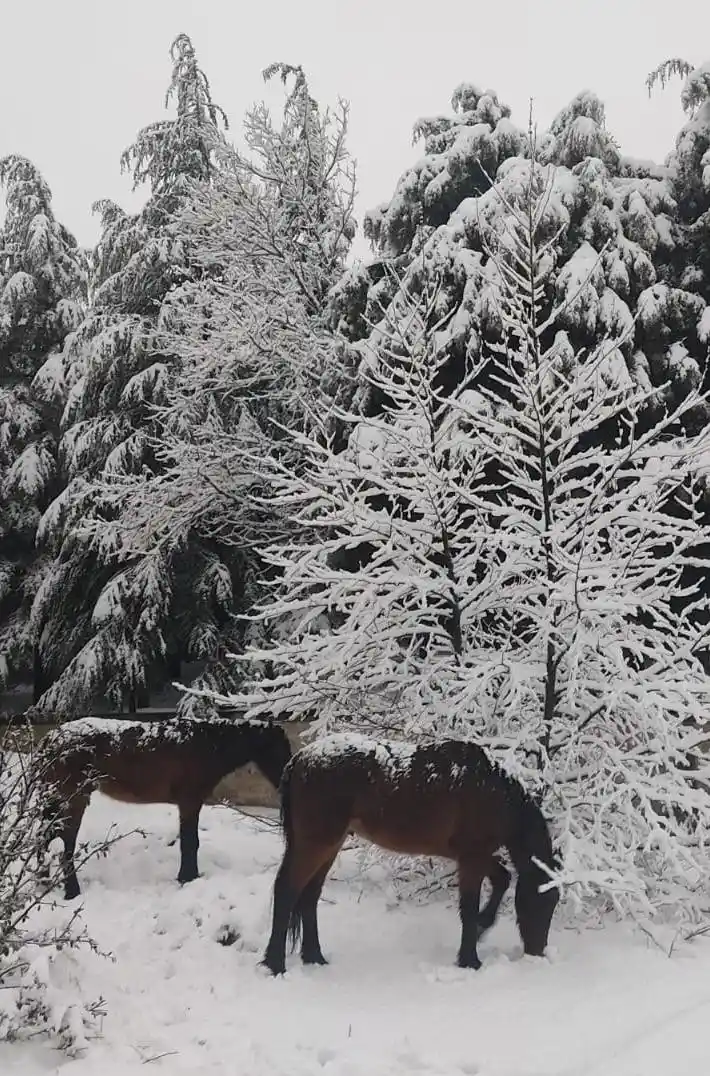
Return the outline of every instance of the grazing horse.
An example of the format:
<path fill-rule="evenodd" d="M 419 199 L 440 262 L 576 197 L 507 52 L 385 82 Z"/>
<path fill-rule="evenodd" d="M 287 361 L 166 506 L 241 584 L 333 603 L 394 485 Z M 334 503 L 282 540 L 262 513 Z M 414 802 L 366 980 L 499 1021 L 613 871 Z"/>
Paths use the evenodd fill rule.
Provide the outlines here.
<path fill-rule="evenodd" d="M 253 761 L 276 790 L 291 753 L 290 743 L 282 726 L 256 721 L 170 719 L 156 723 L 93 717 L 68 722 L 51 731 L 42 741 L 38 753 L 41 780 L 47 789 L 45 812 L 47 846 L 56 837 L 62 837 L 65 899 L 74 899 L 80 891 L 73 859 L 81 822 L 92 793 L 97 790 L 118 801 L 137 804 L 168 803 L 179 807 L 181 863 L 177 881 L 185 884 L 198 876 L 198 821 L 202 806 L 219 781 L 232 771 Z"/>
<path fill-rule="evenodd" d="M 519 783 L 494 764 L 478 745 L 453 739 L 416 745 L 373 740 L 353 733 L 330 735 L 298 750 L 284 771 L 281 786 L 281 817 L 286 849 L 275 881 L 272 930 L 263 962 L 276 975 L 284 972 L 287 934 L 296 943 L 300 935 L 303 963 L 324 964 L 318 933 L 317 904 L 327 874 L 350 831 L 392 852 L 449 858 L 458 865 L 461 940 L 457 963 L 462 967 L 480 968 L 476 945 L 481 933 L 493 924 L 510 877 L 495 853 L 506 847 L 517 873 L 515 904 L 518 925 L 526 954 L 543 956 L 547 943 L 550 924 L 559 896 L 556 886 L 540 893 L 540 886 L 551 879 L 533 860 L 558 868 L 546 822 L 538 806 Z M 485 876 L 492 880 L 493 891 L 487 906 L 479 910 L 481 885 Z"/>

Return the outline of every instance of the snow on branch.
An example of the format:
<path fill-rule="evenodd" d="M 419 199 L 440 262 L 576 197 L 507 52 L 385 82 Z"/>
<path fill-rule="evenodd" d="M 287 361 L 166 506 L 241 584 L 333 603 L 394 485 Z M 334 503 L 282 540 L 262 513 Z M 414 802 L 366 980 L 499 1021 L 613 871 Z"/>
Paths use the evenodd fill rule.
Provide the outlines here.
<path fill-rule="evenodd" d="M 0 1041 L 19 1041 L 45 1034 L 71 1055 L 81 1055 L 98 1032 L 98 1019 L 105 1012 L 103 998 L 87 999 L 81 980 L 86 971 L 76 964 L 77 950 L 87 949 L 101 957 L 105 956 L 85 929 L 81 908 L 70 910 L 57 903 L 55 889 L 62 884 L 62 863 L 50 855 L 48 839 L 56 822 L 56 803 L 53 807 L 46 775 L 52 758 L 35 745 L 33 729 L 28 725 L 0 726 Z M 109 831 L 105 839 L 79 852 L 81 863 L 106 853 L 122 837 Z"/>
<path fill-rule="evenodd" d="M 274 577 L 273 595 L 253 617 L 266 634 L 243 655 L 249 681 L 232 703 L 253 712 L 317 716 L 316 729 L 354 725 L 412 738 L 453 734 L 477 739 L 545 800 L 565 860 L 564 876 L 573 898 L 635 918 L 702 917 L 708 862 L 703 835 L 710 821 L 710 801 L 696 776 L 708 707 L 708 605 L 698 582 L 698 569 L 705 572 L 698 483 L 710 445 L 708 429 L 691 437 L 688 419 L 705 400 L 697 385 L 658 412 L 656 390 L 631 379 L 617 357 L 632 327 L 622 318 L 594 349 L 577 351 L 559 322 L 566 312 L 556 287 L 563 271 L 546 253 L 555 186 L 534 158 L 507 185 L 494 213 L 495 189 L 483 196 L 483 254 L 487 285 L 501 331 L 483 350 L 473 342 L 453 384 L 440 282 L 434 262 L 395 281 L 394 298 L 365 344 L 370 354 L 363 368 L 381 406 L 368 418 L 341 409 L 336 416 L 350 433 L 342 451 L 315 429 L 298 435 L 299 468 L 283 463 L 272 478 L 273 500 L 292 521 L 294 535 L 263 550 Z M 596 259 L 587 259 L 588 275 L 576 274 L 573 291 L 593 286 Z"/>

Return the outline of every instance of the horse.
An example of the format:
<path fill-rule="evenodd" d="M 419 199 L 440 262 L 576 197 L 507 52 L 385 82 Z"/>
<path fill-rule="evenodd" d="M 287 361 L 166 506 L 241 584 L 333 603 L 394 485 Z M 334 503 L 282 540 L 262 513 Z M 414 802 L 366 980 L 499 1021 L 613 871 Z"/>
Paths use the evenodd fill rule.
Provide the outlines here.
<path fill-rule="evenodd" d="M 516 919 L 526 954 L 543 957 L 559 893 L 556 886 L 539 889 L 552 878 L 540 863 L 553 871 L 559 868 L 546 820 L 533 798 L 474 743 L 451 739 L 415 744 L 377 740 L 351 733 L 329 735 L 297 750 L 285 769 L 281 784 L 281 823 L 286 845 L 274 884 L 272 930 L 262 962 L 275 976 L 284 973 L 286 944 L 289 933 L 294 947 L 301 941 L 301 959 L 306 964 L 325 964 L 318 933 L 317 907 L 324 881 L 347 835 L 351 832 L 391 852 L 443 857 L 457 862 L 461 929 L 458 966 L 480 969 L 476 941 L 493 924 L 511 876 L 495 853 L 505 847 L 517 873 L 515 896 Z M 493 889 L 488 905 L 479 909 L 483 878 L 490 877 Z"/>
<path fill-rule="evenodd" d="M 63 842 L 63 868 L 65 899 L 71 900 L 81 893 L 73 860 L 81 821 L 94 790 L 118 801 L 140 804 L 159 803 L 176 804 L 179 814 L 180 866 L 177 880 L 184 884 L 198 877 L 198 822 L 202 806 L 219 781 L 229 773 L 253 761 L 276 790 L 292 753 L 289 740 L 282 726 L 260 721 L 178 719 L 150 722 L 93 717 L 66 722 L 49 732 L 38 749 L 38 771 L 46 796 L 43 812 L 45 824 L 45 855 L 51 841 L 60 836 Z"/>

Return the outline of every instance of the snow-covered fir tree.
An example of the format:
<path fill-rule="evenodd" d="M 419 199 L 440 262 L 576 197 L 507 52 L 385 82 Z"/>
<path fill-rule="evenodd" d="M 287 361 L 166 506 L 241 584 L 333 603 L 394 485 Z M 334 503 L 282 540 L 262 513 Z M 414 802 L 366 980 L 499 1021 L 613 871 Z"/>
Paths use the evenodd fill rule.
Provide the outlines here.
<path fill-rule="evenodd" d="M 423 143 L 424 154 L 399 180 L 392 198 L 365 215 L 364 231 L 376 254 L 369 265 L 357 265 L 344 275 L 331 299 L 331 315 L 334 327 L 347 339 L 358 340 L 367 334 L 371 325 L 379 320 L 392 294 L 393 276 L 385 268 L 400 269 L 411 262 L 439 226 L 445 225 L 460 203 L 489 189 L 500 165 L 508 158 L 525 153 L 525 135 L 510 119 L 511 111 L 492 90 L 482 91 L 470 84 L 461 84 L 452 94 L 453 115 L 421 119 L 414 125 L 413 140 Z"/>
<path fill-rule="evenodd" d="M 695 386 L 640 429 L 637 419 L 657 393 L 648 380 L 633 380 L 626 356 L 633 323 L 620 317 L 590 352 L 573 342 L 567 269 L 553 254 L 575 224 L 569 215 L 570 174 L 534 155 L 503 167 L 497 185 L 467 205 L 467 228 L 479 255 L 476 300 L 487 314 L 504 386 L 482 373 L 488 362 L 473 331 L 454 388 L 445 379 L 453 321 L 446 272 L 394 279 L 388 312 L 368 339 L 367 378 L 384 403 L 376 415 L 342 414 L 352 430 L 347 450 L 335 452 L 323 434 L 299 437 L 306 464 L 274 477 L 279 502 L 291 515 L 300 539 L 272 544 L 266 555 L 278 577 L 276 598 L 259 614 L 281 631 L 281 640 L 245 655 L 261 669 L 238 700 L 255 714 L 281 710 L 293 716 L 317 714 L 319 728 L 363 727 L 412 738 L 450 734 L 474 737 L 542 796 L 555 827 L 572 891 L 636 918 L 701 917 L 708 864 L 704 843 L 710 804 L 690 766 L 702 738 L 710 691 L 700 657 L 710 641 L 692 613 L 704 598 L 686 577 L 698 539 L 698 476 L 708 467 L 709 434 L 687 434 L 688 419 L 704 402 Z M 573 296 L 595 286 L 599 255 L 578 278 Z M 590 306 L 575 307 L 582 331 Z M 366 551 L 354 567 L 351 549 Z"/>
<path fill-rule="evenodd" d="M 664 86 L 674 76 L 683 78 L 681 103 L 687 119 L 677 137 L 675 146 L 666 163 L 666 170 L 677 208 L 673 232 L 674 245 L 668 268 L 678 285 L 702 296 L 706 303 L 710 301 L 710 243 L 708 239 L 708 227 L 710 223 L 710 63 L 695 67 L 680 59 L 667 61 L 649 75 L 647 82 L 649 92 L 658 84 Z M 706 344 L 710 336 L 710 314 L 706 313 L 700 329 L 701 341 Z"/>
<path fill-rule="evenodd" d="M 327 292 L 341 275 L 353 235 L 354 171 L 346 148 L 347 108 L 321 109 L 311 96 L 303 70 L 275 64 L 265 72 L 265 78 L 281 77 L 287 89 L 282 121 L 276 124 L 262 103 L 246 114 L 247 154 L 225 147 L 220 155 L 220 173 L 213 184 L 198 191 L 180 213 L 180 229 L 191 236 L 194 264 L 202 272 L 173 292 L 163 305 L 159 321 L 162 349 L 179 360 L 155 417 L 158 431 L 154 452 L 159 465 L 152 480 L 141 475 L 123 486 L 128 495 L 118 522 L 124 546 L 142 558 L 142 571 L 200 555 L 204 564 L 204 582 L 197 580 L 183 591 L 196 625 L 184 648 L 191 656 L 209 659 L 197 684 L 227 690 L 238 667 L 223 660 L 224 649 L 241 649 L 243 625 L 228 613 L 244 612 L 259 591 L 263 569 L 254 551 L 259 542 L 282 531 L 285 522 L 269 503 L 265 461 L 294 449 L 284 430 L 306 429 L 348 383 L 341 351 L 324 323 L 323 312 Z M 205 589 L 220 586 L 220 602 L 202 602 Z"/>
<path fill-rule="evenodd" d="M 153 472 L 155 466 L 153 405 L 162 402 L 174 357 L 165 351 L 159 336 L 161 309 L 173 289 L 194 274 L 190 238 L 181 227 L 179 213 L 196 189 L 214 180 L 218 149 L 223 143 L 224 114 L 213 101 L 208 80 L 198 65 L 191 39 L 181 33 L 172 44 L 173 71 L 165 105 L 175 104 L 175 116 L 145 127 L 122 156 L 122 167 L 131 173 L 136 187 L 147 182 L 150 194 L 143 210 L 133 217 L 106 200 L 97 204 L 102 223 L 101 236 L 93 257 L 92 296 L 88 316 L 68 340 L 62 357 L 69 396 L 63 416 L 62 456 L 68 483 L 41 518 L 40 536 L 56 557 L 52 570 L 34 603 L 33 618 L 41 659 L 54 683 L 40 701 L 44 708 L 59 711 L 77 703 L 86 703 L 100 690 L 120 705 L 133 704 L 150 679 L 152 666 L 180 657 L 180 641 L 175 635 L 193 630 L 190 618 L 194 605 L 186 601 L 179 612 L 172 600 L 176 574 L 194 594 L 194 574 L 205 566 L 186 561 L 178 565 L 138 563 L 124 550 L 114 523 L 123 502 L 118 482 L 107 491 L 107 477 Z M 214 577 L 212 588 L 204 594 L 204 602 L 220 604 L 220 580 Z"/>
<path fill-rule="evenodd" d="M 710 305 L 710 287 L 710 65 L 706 63 L 695 67 L 680 58 L 662 63 L 646 80 L 650 93 L 656 85 L 665 86 L 671 78 L 682 78 L 681 103 L 687 119 L 677 137 L 674 149 L 668 156 L 663 172 L 672 193 L 676 208 L 672 218 L 669 248 L 659 268 L 661 278 L 677 296 L 690 294 L 702 314 L 695 328 L 684 332 L 676 319 L 665 317 L 661 323 L 662 329 L 673 341 L 674 353 L 686 364 L 688 352 L 697 355 L 703 386 L 710 386 L 708 357 L 710 353 Z M 702 521 L 706 534 L 710 524 L 710 480 L 706 479 Z M 710 580 L 702 567 L 696 572 L 710 594 Z"/>
<path fill-rule="evenodd" d="M 42 688 L 41 670 L 35 661 L 29 615 L 32 603 L 47 569 L 47 559 L 39 555 L 34 541 L 41 513 L 59 489 L 58 447 L 60 419 L 65 397 L 64 375 L 61 354 L 65 339 L 80 323 L 86 298 L 87 260 L 74 238 L 54 216 L 50 188 L 35 166 L 27 159 L 13 154 L 0 160 L 0 177 L 7 210 L 0 236 L 0 687 L 8 680 L 34 681 L 35 693 Z"/>
<path fill-rule="evenodd" d="M 576 348 L 593 348 L 605 334 L 618 335 L 622 325 L 629 329 L 621 346 L 629 372 L 638 384 L 653 385 L 659 392 L 647 402 L 656 409 L 679 399 L 701 381 L 706 349 L 702 337 L 704 304 L 699 295 L 659 277 L 657 266 L 666 264 L 674 251 L 673 223 L 677 208 L 666 170 L 624 158 L 607 130 L 602 102 L 585 91 L 557 116 L 537 147 L 541 161 L 555 166 L 568 226 L 552 241 L 549 253 L 560 270 L 555 287 L 569 296 L 560 320 Z M 445 376 L 454 385 L 461 378 L 460 367 L 474 337 L 480 357 L 496 342 L 495 319 L 485 305 L 486 256 L 480 245 L 477 196 L 493 178 L 504 179 L 529 153 L 529 135 L 515 129 L 493 93 L 466 86 L 456 90 L 452 102 L 458 110 L 465 101 L 468 126 L 460 127 L 458 118 L 421 121 L 414 130 L 425 134 L 425 156 L 401 177 L 391 201 L 368 217 L 368 231 L 378 254 L 372 266 L 355 268 L 343 278 L 331 306 L 336 326 L 357 342 L 383 317 L 390 299 L 392 275 L 382 271 L 386 264 L 408 273 L 410 290 L 436 270 L 444 303 L 452 315 L 447 330 L 450 361 Z M 368 388 L 362 406 L 377 407 Z M 496 366 L 494 353 L 489 355 L 492 373 Z"/>

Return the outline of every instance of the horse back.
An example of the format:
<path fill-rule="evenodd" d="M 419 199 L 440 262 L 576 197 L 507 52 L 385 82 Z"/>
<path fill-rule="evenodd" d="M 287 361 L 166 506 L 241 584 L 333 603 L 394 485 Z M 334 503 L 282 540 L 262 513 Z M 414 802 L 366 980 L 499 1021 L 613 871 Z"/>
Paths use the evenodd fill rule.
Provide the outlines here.
<path fill-rule="evenodd" d="M 289 790 L 293 825 L 313 837 L 320 832 L 323 840 L 335 838 L 335 833 L 351 831 L 389 851 L 405 854 L 422 854 L 457 859 L 472 847 L 489 854 L 508 842 L 515 825 L 515 807 L 504 784 L 479 748 L 456 741 L 417 746 L 333 737 L 304 748 L 293 757 L 289 772 Z"/>
<path fill-rule="evenodd" d="M 51 733 L 44 745 L 44 779 L 59 788 L 67 799 L 77 795 L 89 796 L 96 790 L 117 801 L 137 804 L 160 803 L 178 803 L 191 799 L 198 800 L 209 793 L 219 779 L 220 760 L 193 744 L 171 740 L 141 741 L 128 726 L 122 736 L 108 735 L 100 731 L 73 741 Z"/>

